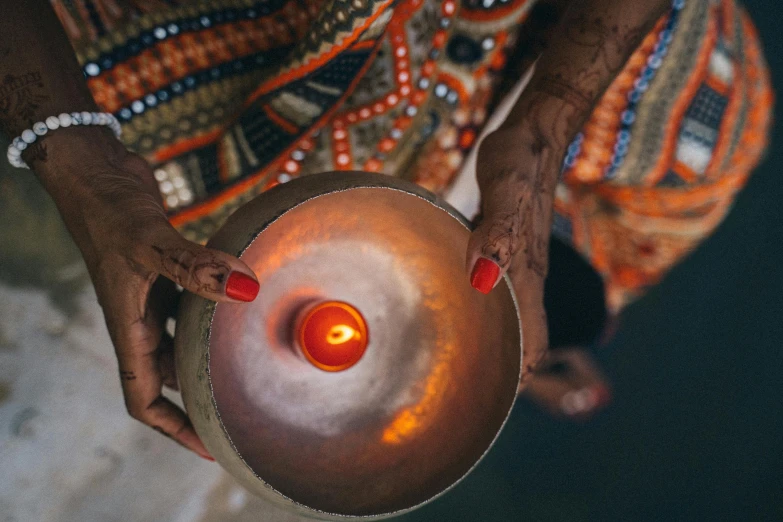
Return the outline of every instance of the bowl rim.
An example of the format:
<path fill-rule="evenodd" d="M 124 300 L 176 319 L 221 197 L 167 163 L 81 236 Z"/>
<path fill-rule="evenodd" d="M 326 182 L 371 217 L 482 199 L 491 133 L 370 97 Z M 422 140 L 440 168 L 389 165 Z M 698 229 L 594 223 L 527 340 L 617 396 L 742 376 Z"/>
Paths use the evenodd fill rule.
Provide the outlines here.
<path fill-rule="evenodd" d="M 469 220 L 442 198 L 422 187 L 404 179 L 381 174 L 356 171 L 339 171 L 304 176 L 274 187 L 258 195 L 235 211 L 215 234 L 216 235 L 232 222 L 232 218 L 267 194 L 286 190 L 292 193 L 300 185 L 313 182 L 312 177 L 328 188 L 296 198 L 296 203 L 277 213 L 254 230 L 249 238 L 237 251 L 227 253 L 240 257 L 258 238 L 269 227 L 287 214 L 300 206 L 319 198 L 338 193 L 361 189 L 376 189 L 391 190 L 414 196 L 447 213 L 469 231 L 473 230 Z M 495 444 L 509 419 L 517 399 L 518 392 L 513 397 L 501 423 L 487 447 L 475 461 L 459 478 L 431 497 L 412 506 L 388 512 L 369 515 L 354 515 L 330 512 L 306 505 L 282 493 L 260 476 L 247 462 L 234 443 L 223 421 L 216 401 L 210 369 L 210 347 L 213 321 L 219 303 L 204 300 L 211 309 L 207 312 L 208 324 L 203 341 L 205 345 L 206 375 L 212 409 L 222 432 L 235 454 L 253 476 L 268 490 L 308 514 L 327 517 L 332 520 L 377 520 L 399 516 L 417 509 L 441 497 L 465 479 L 485 457 Z M 502 278 L 506 285 L 515 309 L 520 345 L 519 371 L 516 382 L 518 391 L 521 381 L 524 356 L 524 341 L 519 306 L 510 278 L 506 272 Z M 206 245 L 213 247 L 209 241 Z"/>

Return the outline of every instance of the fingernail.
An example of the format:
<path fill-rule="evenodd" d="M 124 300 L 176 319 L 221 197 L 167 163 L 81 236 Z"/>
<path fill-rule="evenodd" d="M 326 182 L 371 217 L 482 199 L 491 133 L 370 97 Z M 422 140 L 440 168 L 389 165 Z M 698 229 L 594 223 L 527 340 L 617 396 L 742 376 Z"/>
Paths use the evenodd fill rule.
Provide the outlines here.
<path fill-rule="evenodd" d="M 230 274 L 226 283 L 225 293 L 229 297 L 240 301 L 249 302 L 255 299 L 259 291 L 259 283 L 254 279 L 243 273 L 235 271 Z"/>
<path fill-rule="evenodd" d="M 473 268 L 471 275 L 471 285 L 477 290 L 487 295 L 493 288 L 498 278 L 500 271 L 500 267 L 492 261 L 486 258 L 479 258 Z"/>
<path fill-rule="evenodd" d="M 567 415 L 574 416 L 591 413 L 595 410 L 598 405 L 598 397 L 594 388 L 585 387 L 577 390 L 565 393 L 561 400 L 561 410 Z"/>
<path fill-rule="evenodd" d="M 213 462 L 215 462 L 215 459 L 212 457 L 208 455 L 201 455 L 203 459 Z"/>

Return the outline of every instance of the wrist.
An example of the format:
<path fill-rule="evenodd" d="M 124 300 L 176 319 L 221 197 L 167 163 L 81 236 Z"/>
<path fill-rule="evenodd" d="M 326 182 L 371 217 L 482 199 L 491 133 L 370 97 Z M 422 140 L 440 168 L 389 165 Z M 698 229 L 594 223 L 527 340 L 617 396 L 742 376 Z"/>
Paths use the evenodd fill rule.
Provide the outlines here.
<path fill-rule="evenodd" d="M 23 152 L 23 158 L 45 185 L 66 183 L 79 179 L 89 171 L 88 166 L 94 164 L 116 164 L 127 155 L 127 151 L 122 143 L 118 140 L 110 129 L 104 126 L 74 126 L 59 129 L 44 136 Z"/>
<path fill-rule="evenodd" d="M 103 257 L 102 253 L 111 252 L 113 241 L 112 231 L 124 215 L 140 206 L 139 200 L 148 205 L 150 200 L 159 204 L 157 185 L 145 160 L 127 150 L 107 127 L 84 126 L 63 129 L 42 139 L 40 145 L 45 148 L 45 156 L 30 166 L 56 205 L 68 230 L 85 257 L 88 267 L 92 267 Z M 161 205 L 159 212 L 164 213 Z"/>

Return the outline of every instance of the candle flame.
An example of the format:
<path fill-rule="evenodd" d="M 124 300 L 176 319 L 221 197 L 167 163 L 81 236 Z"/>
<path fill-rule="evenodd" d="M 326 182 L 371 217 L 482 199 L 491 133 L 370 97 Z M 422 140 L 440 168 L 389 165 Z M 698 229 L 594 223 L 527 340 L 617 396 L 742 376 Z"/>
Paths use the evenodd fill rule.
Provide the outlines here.
<path fill-rule="evenodd" d="M 327 336 L 327 343 L 334 345 L 342 344 L 353 339 L 360 340 L 362 335 L 355 329 L 348 325 L 342 324 L 332 326 Z"/>
<path fill-rule="evenodd" d="M 297 335 L 301 351 L 308 361 L 320 369 L 326 371 L 342 371 L 356 364 L 363 355 L 367 347 L 369 336 L 366 322 L 359 311 L 350 304 L 338 301 L 326 301 L 317 304 L 308 310 L 298 325 Z"/>

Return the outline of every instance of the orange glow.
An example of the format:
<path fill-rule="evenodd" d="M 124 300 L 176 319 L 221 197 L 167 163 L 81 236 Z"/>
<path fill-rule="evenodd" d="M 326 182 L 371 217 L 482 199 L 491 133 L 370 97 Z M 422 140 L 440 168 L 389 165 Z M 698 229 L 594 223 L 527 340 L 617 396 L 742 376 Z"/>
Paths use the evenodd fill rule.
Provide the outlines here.
<path fill-rule="evenodd" d="M 384 430 L 381 437 L 382 442 L 389 444 L 398 444 L 413 436 L 427 425 L 427 419 L 434 417 L 434 412 L 439 405 L 439 400 L 449 382 L 449 367 L 447 361 L 440 361 L 433 369 L 432 373 L 427 377 L 423 394 L 420 400 L 414 405 L 399 412 Z M 446 351 L 451 351 L 453 347 L 449 346 Z"/>
<path fill-rule="evenodd" d="M 441 408 L 442 400 L 451 382 L 452 360 L 455 355 L 456 349 L 453 337 L 456 327 L 447 315 L 443 313 L 436 343 L 437 347 L 435 360 L 431 371 L 424 380 L 423 392 L 415 403 L 399 411 L 381 433 L 381 442 L 391 445 L 400 444 L 416 436 L 430 425 L 437 416 L 436 412 Z M 448 305 L 448 301 L 442 298 L 428 297 L 423 302 L 428 309 L 435 311 L 443 311 Z M 437 295 L 436 291 L 430 289 L 431 283 L 425 283 L 423 287 L 425 294 Z"/>
<path fill-rule="evenodd" d="M 347 303 L 335 301 L 326 301 L 318 304 L 307 312 L 300 324 L 298 334 L 300 348 L 308 361 L 321 370 L 333 372 L 344 370 L 353 366 L 359 361 L 365 352 L 369 340 L 366 322 L 357 309 Z"/>

